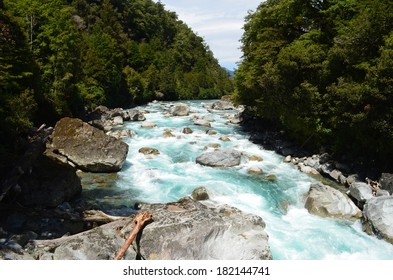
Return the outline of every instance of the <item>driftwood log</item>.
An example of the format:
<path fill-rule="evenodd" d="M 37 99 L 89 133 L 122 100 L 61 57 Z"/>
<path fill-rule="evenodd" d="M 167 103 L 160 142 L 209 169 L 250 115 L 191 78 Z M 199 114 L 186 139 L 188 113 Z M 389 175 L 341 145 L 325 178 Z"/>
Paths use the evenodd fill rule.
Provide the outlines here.
<path fill-rule="evenodd" d="M 127 250 L 133 242 L 139 232 L 143 229 L 146 224 L 152 221 L 153 217 L 153 216 L 150 212 L 146 211 L 139 213 L 135 218 L 134 221 L 135 226 L 127 239 L 125 243 L 120 249 L 118 253 L 114 259 L 117 260 L 121 260 L 126 252 Z"/>

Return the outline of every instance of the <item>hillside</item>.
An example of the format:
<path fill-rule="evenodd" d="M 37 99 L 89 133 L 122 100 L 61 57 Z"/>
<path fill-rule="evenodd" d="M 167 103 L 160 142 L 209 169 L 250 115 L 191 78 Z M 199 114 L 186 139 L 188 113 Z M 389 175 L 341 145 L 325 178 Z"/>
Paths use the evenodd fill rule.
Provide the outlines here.
<path fill-rule="evenodd" d="M 99 105 L 105 105 L 111 107 L 127 107 L 157 99 L 167 100 L 216 98 L 232 92 L 232 82 L 225 71 L 218 63 L 202 38 L 198 36 L 172 12 L 166 11 L 163 4 L 147 0 L 57 0 L 51 1 L 29 0 L 0 0 L 0 93 L 0 143 L 0 154 L 3 162 L 8 161 L 18 149 L 23 149 L 17 141 L 21 135 L 26 134 L 32 126 L 43 123 L 52 124 L 62 116 L 80 116 Z"/>

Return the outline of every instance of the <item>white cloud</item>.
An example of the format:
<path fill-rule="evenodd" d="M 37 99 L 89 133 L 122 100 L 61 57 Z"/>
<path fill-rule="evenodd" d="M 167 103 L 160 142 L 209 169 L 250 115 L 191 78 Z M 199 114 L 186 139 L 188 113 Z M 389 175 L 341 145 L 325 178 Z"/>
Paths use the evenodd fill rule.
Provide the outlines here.
<path fill-rule="evenodd" d="M 205 40 L 222 66 L 232 69 L 236 67 L 236 63 L 240 60 L 241 55 L 240 47 L 241 45 L 239 41 L 243 32 L 242 28 L 244 23 L 244 19 L 249 10 L 255 10 L 261 2 L 261 0 L 201 0 L 197 1 L 193 0 L 160 0 L 167 10 L 176 12 L 180 20 L 186 23 L 195 32 Z"/>

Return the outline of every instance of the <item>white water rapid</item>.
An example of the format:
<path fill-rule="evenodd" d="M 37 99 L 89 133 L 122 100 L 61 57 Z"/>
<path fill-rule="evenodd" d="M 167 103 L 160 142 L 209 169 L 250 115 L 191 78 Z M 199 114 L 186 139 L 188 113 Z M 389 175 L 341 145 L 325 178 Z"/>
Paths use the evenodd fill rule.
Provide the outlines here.
<path fill-rule="evenodd" d="M 234 111 L 209 111 L 201 105 L 214 101 L 186 101 L 192 112 L 189 116 L 179 117 L 163 117 L 170 103 L 162 102 L 136 108 L 149 112 L 145 115 L 147 120 L 156 124 L 155 128 L 141 128 L 141 122 L 129 122 L 123 127 L 134 131 L 136 136 L 124 140 L 129 146 L 128 158 L 125 165 L 112 186 L 105 191 L 105 196 L 95 198 L 97 204 L 109 201 L 114 205 L 132 207 L 136 201 L 151 203 L 175 201 L 190 194 L 196 188 L 202 186 L 207 188 L 211 199 L 216 202 L 229 204 L 247 212 L 259 215 L 264 219 L 274 259 L 299 259 L 303 260 L 332 259 L 393 259 L 393 245 L 368 235 L 362 231 L 360 222 L 347 222 L 313 216 L 305 209 L 303 196 L 308 190 L 310 185 L 315 179 L 298 171 L 293 165 L 283 162 L 283 158 L 275 153 L 264 149 L 248 140 L 249 136 L 237 125 L 229 124 L 224 115 Z M 245 154 L 261 157 L 263 161 L 250 161 L 244 156 L 239 166 L 228 168 L 213 168 L 196 164 L 196 156 L 214 149 L 205 147 L 210 144 L 218 144 L 223 148 L 231 147 Z M 214 120 L 211 128 L 219 133 L 212 135 L 207 134 L 207 127 L 193 125 L 192 115 L 209 116 Z M 157 148 L 161 154 L 148 156 L 137 151 L 142 147 Z M 257 167 L 263 170 L 263 174 L 259 175 L 251 174 L 247 172 L 250 167 Z M 193 130 L 193 134 L 185 134 L 181 132 L 186 126 Z M 164 132 L 169 129 L 175 137 L 163 137 Z M 220 141 L 221 136 L 229 137 L 230 141 Z"/>

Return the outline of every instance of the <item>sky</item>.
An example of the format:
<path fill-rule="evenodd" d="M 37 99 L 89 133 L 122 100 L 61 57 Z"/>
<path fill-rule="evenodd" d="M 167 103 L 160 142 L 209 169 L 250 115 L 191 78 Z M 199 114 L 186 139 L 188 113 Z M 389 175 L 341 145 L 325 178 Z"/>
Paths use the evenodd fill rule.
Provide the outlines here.
<path fill-rule="evenodd" d="M 166 10 L 174 11 L 178 15 L 178 19 L 183 21 L 196 33 L 205 40 L 210 49 L 218 60 L 221 66 L 225 67 L 231 70 L 237 68 L 237 63 L 241 60 L 242 53 L 240 49 L 241 45 L 240 40 L 243 33 L 244 18 L 248 13 L 248 11 L 255 11 L 262 0 L 161 0 Z"/>

